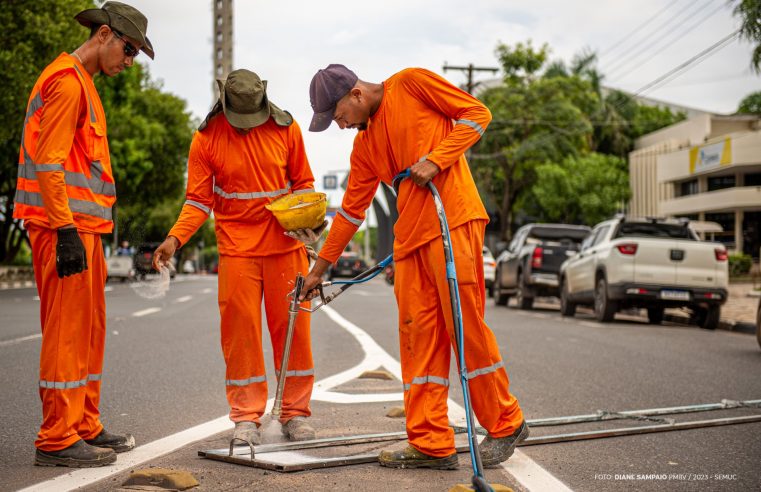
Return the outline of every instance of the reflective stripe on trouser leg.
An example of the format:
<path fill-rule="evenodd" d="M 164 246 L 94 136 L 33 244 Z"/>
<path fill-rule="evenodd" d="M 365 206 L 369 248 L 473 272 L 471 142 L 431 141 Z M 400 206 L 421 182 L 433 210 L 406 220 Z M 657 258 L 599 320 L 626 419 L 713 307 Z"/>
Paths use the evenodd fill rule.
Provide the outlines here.
<path fill-rule="evenodd" d="M 448 387 L 440 383 L 446 380 L 449 374 L 451 347 L 432 276 L 428 275 L 419 250 L 396 262 L 394 288 L 399 308 L 399 332 L 402 378 L 405 385 L 404 400 L 408 438 L 411 445 L 422 452 L 432 456 L 443 457 L 454 453 L 454 434 L 449 425 L 447 406 Z"/>
<path fill-rule="evenodd" d="M 88 256 L 88 269 L 79 274 L 58 279 L 55 260 L 57 236 L 55 230 L 29 225 L 28 230 L 31 242 L 35 276 L 41 305 L 42 346 L 40 356 L 40 377 L 39 392 L 42 402 L 43 420 L 35 445 L 44 451 L 55 451 L 66 448 L 81 438 L 80 431 L 88 434 L 99 433 L 102 428 L 99 419 L 98 409 L 100 382 L 94 378 L 101 373 L 105 335 L 105 308 L 103 298 L 103 284 L 105 275 L 99 234 L 79 233 Z M 81 380 L 82 384 L 70 384 Z"/>
<path fill-rule="evenodd" d="M 293 282 L 298 272 L 305 274 L 309 271 L 308 259 L 304 247 L 283 254 L 264 257 L 264 273 L 266 289 L 264 295 L 264 301 L 267 323 L 272 343 L 276 371 L 280 370 L 287 329 L 289 315 L 288 310 L 289 304 L 287 294 L 293 289 Z M 311 347 L 310 326 L 310 313 L 301 311 L 297 317 L 287 369 L 284 389 L 281 422 L 285 422 L 296 416 L 311 416 L 310 402 L 314 381 L 314 371 Z M 309 303 L 303 303 L 302 306 L 309 307 Z"/>
<path fill-rule="evenodd" d="M 482 252 L 486 221 L 471 221 L 456 228 L 450 232 L 458 279 L 464 335 L 464 349 L 467 368 L 472 378 L 469 382 L 471 401 L 474 413 L 481 425 L 494 437 L 501 437 L 512 434 L 520 425 L 523 420 L 523 415 L 517 400 L 509 391 L 509 381 L 495 336 L 484 320 L 485 297 Z M 449 291 L 445 272 L 443 247 L 430 249 L 430 267 L 437 267 L 438 296 L 442 306 L 450 306 Z M 455 342 L 451 310 L 446 308 L 444 312 L 453 346 Z"/>
<path fill-rule="evenodd" d="M 265 409 L 267 397 L 267 386 L 261 334 L 262 270 L 262 257 L 246 258 L 220 255 L 218 283 L 219 287 L 218 299 L 221 318 L 221 345 L 226 365 L 225 386 L 228 402 L 230 406 L 230 419 L 234 421 L 253 421 L 258 422 Z"/>

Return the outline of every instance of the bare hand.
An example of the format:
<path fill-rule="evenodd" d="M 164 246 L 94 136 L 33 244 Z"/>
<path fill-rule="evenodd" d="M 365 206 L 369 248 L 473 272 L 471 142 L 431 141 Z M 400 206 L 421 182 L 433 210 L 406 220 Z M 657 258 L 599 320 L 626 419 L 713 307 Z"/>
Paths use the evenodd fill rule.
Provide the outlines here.
<path fill-rule="evenodd" d="M 156 271 L 160 271 L 162 266 L 166 266 L 174 255 L 177 249 L 180 245 L 178 239 L 173 236 L 170 236 L 154 251 L 152 265 Z"/>
<path fill-rule="evenodd" d="M 329 221 L 325 220 L 318 228 L 314 229 L 300 229 L 293 231 L 286 231 L 285 234 L 290 237 L 294 239 L 298 240 L 307 245 L 315 244 L 320 238 L 322 233 L 325 229 Z"/>
<path fill-rule="evenodd" d="M 319 291 L 317 288 L 322 282 L 322 276 L 330 264 L 327 260 L 318 257 L 314 265 L 305 278 L 303 286 L 299 297 L 299 301 L 310 300 L 319 295 Z"/>
<path fill-rule="evenodd" d="M 422 187 L 427 185 L 428 182 L 440 172 L 440 168 L 433 162 L 426 159 L 426 160 L 415 164 L 410 168 L 411 178 L 415 184 Z"/>

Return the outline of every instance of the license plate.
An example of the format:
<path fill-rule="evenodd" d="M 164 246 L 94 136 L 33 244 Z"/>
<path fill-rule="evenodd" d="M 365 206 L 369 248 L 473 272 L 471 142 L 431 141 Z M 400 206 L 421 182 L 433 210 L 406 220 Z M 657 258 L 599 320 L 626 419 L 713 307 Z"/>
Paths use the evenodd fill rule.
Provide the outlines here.
<path fill-rule="evenodd" d="M 681 300 L 690 301 L 690 294 L 688 291 L 668 290 L 663 290 L 660 294 L 661 299 L 668 300 Z"/>

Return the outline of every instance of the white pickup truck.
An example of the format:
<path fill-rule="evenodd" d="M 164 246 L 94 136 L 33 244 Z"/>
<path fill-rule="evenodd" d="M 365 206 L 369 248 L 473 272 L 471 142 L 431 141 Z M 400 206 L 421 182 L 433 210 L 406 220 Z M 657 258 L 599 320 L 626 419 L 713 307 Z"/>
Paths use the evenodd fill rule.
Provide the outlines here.
<path fill-rule="evenodd" d="M 728 270 L 727 251 L 721 243 L 702 242 L 690 228 L 687 221 L 655 219 L 631 220 L 620 216 L 597 225 L 583 242 L 578 253 L 564 262 L 560 271 L 561 315 L 573 317 L 577 305 L 593 305 L 596 317 L 600 321 L 611 321 L 618 310 L 633 307 L 647 309 L 649 322 L 659 325 L 663 319 L 664 309 L 668 307 L 687 307 L 692 311 L 694 320 L 703 328 L 715 329 L 719 324 L 721 305 L 727 300 Z"/>

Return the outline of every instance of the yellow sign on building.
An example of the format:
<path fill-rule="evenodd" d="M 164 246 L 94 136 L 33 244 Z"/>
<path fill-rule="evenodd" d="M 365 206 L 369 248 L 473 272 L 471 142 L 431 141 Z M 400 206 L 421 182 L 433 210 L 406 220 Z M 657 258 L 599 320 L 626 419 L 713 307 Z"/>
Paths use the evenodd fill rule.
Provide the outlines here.
<path fill-rule="evenodd" d="M 731 142 L 731 138 L 727 138 L 721 142 L 694 147 L 690 149 L 690 172 L 691 174 L 718 167 L 731 164 L 732 160 Z"/>

